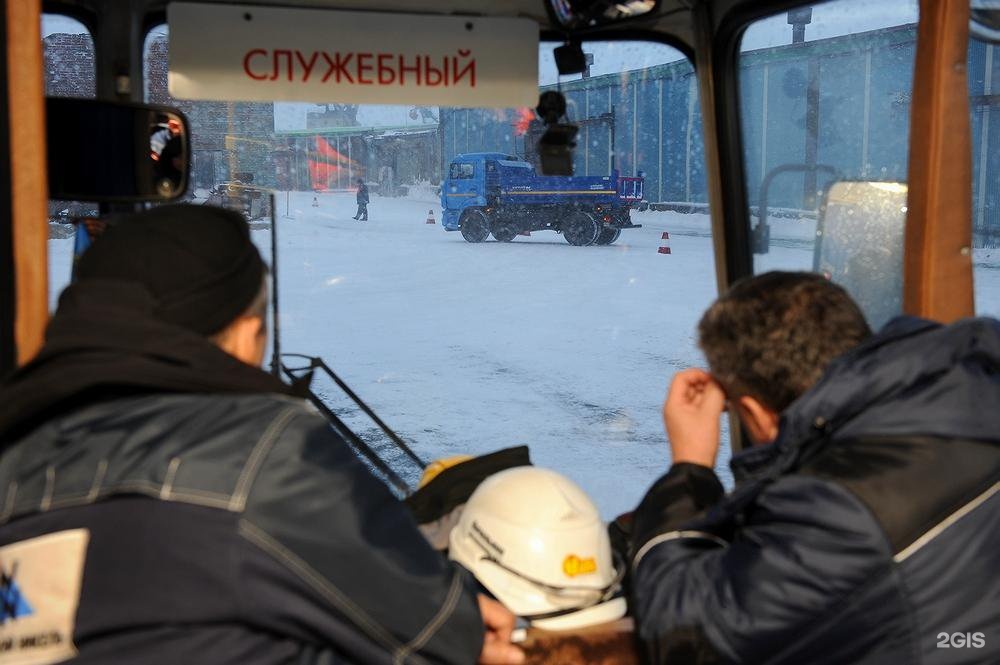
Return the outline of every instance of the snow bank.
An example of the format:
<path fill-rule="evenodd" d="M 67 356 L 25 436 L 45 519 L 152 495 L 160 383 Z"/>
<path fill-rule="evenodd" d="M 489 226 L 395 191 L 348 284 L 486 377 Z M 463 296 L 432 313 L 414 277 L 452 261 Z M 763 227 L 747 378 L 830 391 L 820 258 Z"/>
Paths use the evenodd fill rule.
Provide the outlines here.
<path fill-rule="evenodd" d="M 405 198 L 409 200 L 431 203 L 439 206 L 440 198 L 440 185 L 425 181 L 417 183 L 403 186 L 407 188 L 407 193 Z"/>

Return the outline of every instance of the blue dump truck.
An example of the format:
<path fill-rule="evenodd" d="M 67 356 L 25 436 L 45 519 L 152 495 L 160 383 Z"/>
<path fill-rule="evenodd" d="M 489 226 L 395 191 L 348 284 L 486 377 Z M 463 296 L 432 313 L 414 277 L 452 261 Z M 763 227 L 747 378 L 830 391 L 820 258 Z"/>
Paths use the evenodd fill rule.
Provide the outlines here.
<path fill-rule="evenodd" d="M 622 229 L 641 227 L 631 222 L 630 209 L 641 201 L 643 194 L 643 177 L 620 177 L 616 170 L 609 176 L 539 176 L 532 165 L 514 156 L 500 153 L 469 153 L 457 155 L 451 162 L 441 192 L 444 228 L 449 231 L 460 231 L 467 242 L 477 243 L 486 240 L 491 233 L 498 242 L 510 242 L 521 232 L 552 230 L 562 234 L 571 245 L 607 245 L 617 241 Z"/>

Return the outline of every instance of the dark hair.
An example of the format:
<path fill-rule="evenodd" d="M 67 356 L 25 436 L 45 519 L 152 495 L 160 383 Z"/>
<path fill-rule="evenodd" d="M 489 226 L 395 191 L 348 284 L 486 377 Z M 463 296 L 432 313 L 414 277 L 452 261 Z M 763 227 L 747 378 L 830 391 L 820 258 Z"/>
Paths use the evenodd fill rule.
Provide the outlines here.
<path fill-rule="evenodd" d="M 748 394 L 776 412 L 782 411 L 816 382 L 833 359 L 851 349 L 870 335 L 871 331 L 860 309 L 842 288 L 817 274 L 800 272 L 770 272 L 737 282 L 706 311 L 699 324 L 699 343 L 708 361 L 711 372 L 724 388 L 731 399 Z"/>

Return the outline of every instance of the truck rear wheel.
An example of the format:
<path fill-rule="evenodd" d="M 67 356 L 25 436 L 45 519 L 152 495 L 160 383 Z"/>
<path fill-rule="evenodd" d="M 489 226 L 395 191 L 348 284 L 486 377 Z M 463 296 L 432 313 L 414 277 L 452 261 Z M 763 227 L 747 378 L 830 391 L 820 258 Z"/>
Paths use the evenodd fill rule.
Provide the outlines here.
<path fill-rule="evenodd" d="M 582 211 L 572 213 L 566 217 L 562 224 L 562 231 L 565 238 L 568 243 L 575 246 L 584 246 L 594 244 L 601 231 L 601 224 L 595 216 Z"/>
<path fill-rule="evenodd" d="M 460 224 L 461 233 L 466 242 L 475 243 L 483 242 L 488 236 L 490 231 L 488 222 L 484 213 L 478 210 L 469 210 L 461 217 Z"/>
<path fill-rule="evenodd" d="M 617 240 L 621 233 L 621 229 L 612 227 L 604 227 L 599 234 L 594 244 L 599 245 L 608 245 L 612 244 Z"/>
<path fill-rule="evenodd" d="M 498 218 L 494 218 L 492 226 L 492 232 L 495 239 L 500 242 L 509 242 L 513 240 L 519 231 L 519 227 L 517 223 L 508 219 Z"/>

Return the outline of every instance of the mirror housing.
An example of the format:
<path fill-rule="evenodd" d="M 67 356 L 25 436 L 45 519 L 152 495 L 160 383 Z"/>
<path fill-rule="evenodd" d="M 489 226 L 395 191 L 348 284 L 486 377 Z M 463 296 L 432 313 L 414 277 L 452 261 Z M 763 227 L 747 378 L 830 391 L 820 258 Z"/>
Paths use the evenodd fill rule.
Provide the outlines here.
<path fill-rule="evenodd" d="M 46 101 L 48 174 L 49 195 L 50 199 L 107 202 L 171 201 L 182 196 L 188 188 L 190 156 L 190 132 L 186 119 L 180 111 L 169 107 L 85 99 L 48 97 Z"/>
<path fill-rule="evenodd" d="M 559 76 L 565 76 L 584 73 L 588 67 L 587 57 L 582 48 L 582 43 L 578 40 L 572 40 L 567 42 L 563 45 L 555 48 L 553 52 L 554 58 Z"/>
<path fill-rule="evenodd" d="M 788 163 L 773 168 L 763 178 L 760 186 L 757 211 L 758 223 L 751 230 L 751 246 L 753 254 L 768 254 L 770 245 L 770 232 L 768 200 L 771 186 L 776 177 L 790 172 L 813 173 L 825 173 L 832 179 L 839 177 L 839 173 L 833 166 L 822 164 L 812 164 Z"/>

